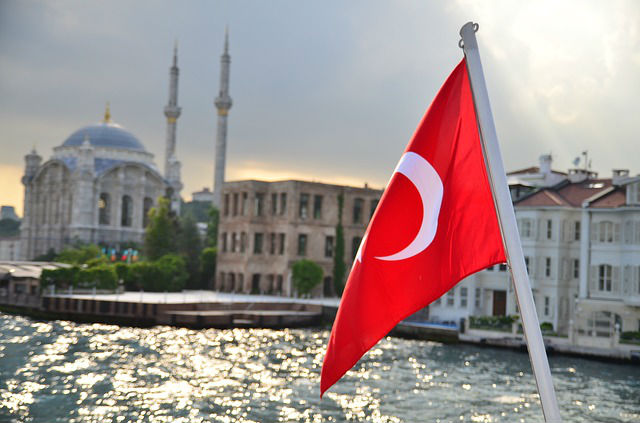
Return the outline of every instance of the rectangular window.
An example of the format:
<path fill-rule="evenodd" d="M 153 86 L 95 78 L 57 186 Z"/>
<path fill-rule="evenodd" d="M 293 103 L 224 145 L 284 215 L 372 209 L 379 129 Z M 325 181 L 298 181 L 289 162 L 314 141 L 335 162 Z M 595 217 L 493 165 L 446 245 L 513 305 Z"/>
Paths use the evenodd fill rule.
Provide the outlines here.
<path fill-rule="evenodd" d="M 575 221 L 574 224 L 574 241 L 580 241 L 581 222 L 579 221 Z"/>
<path fill-rule="evenodd" d="M 285 233 L 280 233 L 279 236 L 279 255 L 284 255 L 285 247 Z"/>
<path fill-rule="evenodd" d="M 227 233 L 222 233 L 221 236 L 222 252 L 227 252 Z"/>
<path fill-rule="evenodd" d="M 245 232 L 242 232 L 240 236 L 240 251 L 241 253 L 245 253 L 246 250 L 247 236 Z"/>
<path fill-rule="evenodd" d="M 578 279 L 579 277 L 579 270 L 580 264 L 579 259 L 574 259 L 572 260 L 573 266 L 573 277 L 574 279 Z"/>
<path fill-rule="evenodd" d="M 322 206 L 323 196 L 321 195 L 315 195 L 314 197 L 313 218 L 316 219 L 321 219 L 322 217 Z"/>
<path fill-rule="evenodd" d="M 503 263 L 499 264 L 499 271 L 502 271 L 503 272 L 507 270 L 507 265 L 506 263 Z"/>
<path fill-rule="evenodd" d="M 297 254 L 300 256 L 306 256 L 307 248 L 307 242 L 308 238 L 307 234 L 299 234 L 298 237 L 298 243 Z"/>
<path fill-rule="evenodd" d="M 264 208 L 264 193 L 256 193 L 255 196 L 255 216 L 263 216 Z"/>
<path fill-rule="evenodd" d="M 371 201 L 370 214 L 370 218 L 373 217 L 373 213 L 374 214 L 376 209 L 379 202 L 379 200 L 378 199 L 374 199 L 372 200 Z"/>
<path fill-rule="evenodd" d="M 553 234 L 552 227 L 552 221 L 553 220 L 549 219 L 547 221 L 547 231 L 546 236 L 548 240 L 552 239 L 552 232 Z"/>
<path fill-rule="evenodd" d="M 486 269 L 488 271 L 493 271 L 494 270 L 494 266 L 491 266 Z"/>
<path fill-rule="evenodd" d="M 608 265 L 600 265 L 599 268 L 598 289 L 601 291 L 611 292 L 612 288 L 612 266 Z"/>
<path fill-rule="evenodd" d="M 550 276 L 551 278 L 551 259 L 550 257 L 546 257 L 545 260 L 545 277 L 549 278 Z"/>
<path fill-rule="evenodd" d="M 302 193 L 301 195 L 300 193 L 299 208 L 299 216 L 301 219 L 305 219 L 308 217 L 309 199 L 309 194 Z"/>
<path fill-rule="evenodd" d="M 544 314 L 545 316 L 549 316 L 550 314 L 550 298 L 547 296 L 545 296 L 544 299 Z"/>
<path fill-rule="evenodd" d="M 235 232 L 231 234 L 231 252 L 235 253 L 236 252 L 237 244 L 237 232 L 236 234 Z"/>
<path fill-rule="evenodd" d="M 276 251 L 276 233 L 271 233 L 270 236 L 270 245 L 269 250 L 270 254 L 274 255 Z"/>
<path fill-rule="evenodd" d="M 460 307 L 462 308 L 466 308 L 467 306 L 468 292 L 468 288 L 466 287 L 461 287 L 460 290 Z"/>
<path fill-rule="evenodd" d="M 234 217 L 238 215 L 238 209 L 239 197 L 238 193 L 233 193 L 232 213 Z"/>
<path fill-rule="evenodd" d="M 276 215 L 277 213 L 277 200 L 278 196 L 277 193 L 272 193 L 271 196 L 271 213 L 272 215 Z"/>
<path fill-rule="evenodd" d="M 261 233 L 255 233 L 254 236 L 254 251 L 253 249 L 254 254 L 261 254 L 263 250 L 263 234 Z"/>
<path fill-rule="evenodd" d="M 364 200 L 360 198 L 356 198 L 355 200 L 354 198 L 353 215 L 353 223 L 355 224 L 362 223 L 362 217 L 364 204 Z"/>
<path fill-rule="evenodd" d="M 446 305 L 450 307 L 454 306 L 455 300 L 455 293 L 454 289 L 452 289 L 447 293 L 446 300 Z"/>
<path fill-rule="evenodd" d="M 520 234 L 522 238 L 530 238 L 531 236 L 531 220 L 529 219 L 524 219 L 519 222 Z"/>
<path fill-rule="evenodd" d="M 527 273 L 530 274 L 530 257 L 526 256 L 524 257 Z"/>
<path fill-rule="evenodd" d="M 334 237 L 332 236 L 326 236 L 325 241 L 325 258 L 329 258 L 333 257 L 334 243 Z"/>
<path fill-rule="evenodd" d="M 482 292 L 481 288 L 475 288 L 475 306 L 476 308 L 480 308 L 481 307 L 481 303 L 482 297 L 481 298 Z"/>
<path fill-rule="evenodd" d="M 280 215 L 284 215 L 286 214 L 287 202 L 287 194 L 285 193 L 281 193 L 280 196 Z"/>
<path fill-rule="evenodd" d="M 243 192 L 242 195 L 242 210 L 241 212 L 243 216 L 246 216 L 248 211 L 248 194 L 247 192 Z"/>
<path fill-rule="evenodd" d="M 224 216 L 228 216 L 229 214 L 229 194 L 224 194 L 223 212 Z"/>

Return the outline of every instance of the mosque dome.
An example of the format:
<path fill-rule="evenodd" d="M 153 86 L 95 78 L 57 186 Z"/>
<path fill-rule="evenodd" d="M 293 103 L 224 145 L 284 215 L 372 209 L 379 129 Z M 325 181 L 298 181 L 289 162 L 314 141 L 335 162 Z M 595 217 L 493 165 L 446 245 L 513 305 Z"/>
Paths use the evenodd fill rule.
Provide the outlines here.
<path fill-rule="evenodd" d="M 62 146 L 80 146 L 87 136 L 91 145 L 95 147 L 101 147 L 146 151 L 142 143 L 131 133 L 112 121 L 108 105 L 107 107 L 104 120 L 97 124 L 91 125 L 78 129 L 65 140 Z"/>

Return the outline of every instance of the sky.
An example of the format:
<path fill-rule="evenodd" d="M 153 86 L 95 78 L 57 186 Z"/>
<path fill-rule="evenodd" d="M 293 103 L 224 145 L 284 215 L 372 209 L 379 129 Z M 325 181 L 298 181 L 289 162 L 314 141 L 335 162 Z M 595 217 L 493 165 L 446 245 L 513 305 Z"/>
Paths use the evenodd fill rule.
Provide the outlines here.
<path fill-rule="evenodd" d="M 494 118 L 507 171 L 537 165 L 540 154 L 553 154 L 553 168 L 565 172 L 580 153 L 587 149 L 594 170 L 607 178 L 614 167 L 640 173 L 640 101 L 640 1 L 506 1 L 474 2 L 461 0 L 442 2 L 373 0 L 302 2 L 296 0 L 256 1 L 39 1 L 1 0 L 0 11 L 0 205 L 12 205 L 22 214 L 24 157 L 33 147 L 46 159 L 74 130 L 101 120 L 108 100 L 113 119 L 138 137 L 163 168 L 166 121 L 162 111 L 168 100 L 169 69 L 174 45 L 178 41 L 180 75 L 178 103 L 183 109 L 177 124 L 177 155 L 182 164 L 183 198 L 213 184 L 216 113 L 213 102 L 218 90 L 220 61 L 226 25 L 230 34 L 232 108 L 229 114 L 226 179 L 298 179 L 383 188 L 412 134 L 439 87 L 463 56 L 458 46 L 460 26 L 469 21 L 479 22 L 478 40 Z"/>

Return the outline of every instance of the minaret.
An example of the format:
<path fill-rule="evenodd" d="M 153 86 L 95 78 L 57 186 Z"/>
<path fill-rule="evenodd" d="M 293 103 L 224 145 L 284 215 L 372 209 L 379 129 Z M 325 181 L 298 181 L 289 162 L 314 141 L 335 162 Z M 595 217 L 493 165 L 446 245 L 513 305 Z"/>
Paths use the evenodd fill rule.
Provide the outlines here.
<path fill-rule="evenodd" d="M 227 120 L 228 112 L 232 105 L 232 101 L 229 94 L 230 56 L 228 50 L 228 29 L 225 33 L 224 52 L 221 57 L 220 84 L 220 89 L 219 94 L 214 103 L 217 109 L 218 118 L 217 123 L 214 181 L 213 190 L 213 205 L 219 209 L 221 204 L 221 192 L 225 177 L 226 146 L 227 130 Z"/>
<path fill-rule="evenodd" d="M 177 41 L 174 47 L 173 63 L 170 72 L 169 102 L 164 109 L 164 113 L 167 119 L 166 145 L 164 175 L 165 179 L 170 183 L 170 189 L 168 193 L 171 200 L 171 209 L 179 216 L 181 203 L 180 198 L 180 192 L 182 188 L 180 173 L 180 163 L 177 159 L 175 154 L 176 140 L 176 122 L 181 113 L 181 108 L 177 106 L 178 86 L 178 80 L 179 70 L 177 66 Z"/>
<path fill-rule="evenodd" d="M 164 109 L 164 113 L 167 119 L 166 146 L 164 173 L 165 178 L 168 178 L 170 171 L 170 161 L 175 154 L 176 138 L 176 122 L 181 113 L 181 108 L 177 106 L 178 86 L 178 80 L 179 70 L 177 66 L 177 41 L 174 47 L 173 64 L 170 70 L 169 102 Z"/>

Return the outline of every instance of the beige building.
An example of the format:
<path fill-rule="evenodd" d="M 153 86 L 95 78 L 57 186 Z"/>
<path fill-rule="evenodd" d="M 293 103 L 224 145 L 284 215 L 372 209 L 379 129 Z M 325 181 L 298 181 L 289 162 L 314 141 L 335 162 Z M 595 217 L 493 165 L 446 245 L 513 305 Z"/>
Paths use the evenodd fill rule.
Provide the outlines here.
<path fill-rule="evenodd" d="M 291 280 L 292 264 L 301 259 L 309 259 L 320 265 L 324 271 L 323 284 L 314 290 L 313 296 L 334 296 L 332 275 L 333 271 L 333 258 L 336 239 L 336 226 L 339 220 L 339 195 L 343 197 L 342 224 L 344 229 L 345 261 L 348 269 L 358 249 L 361 238 L 382 194 L 382 190 L 352 187 L 291 180 L 272 182 L 246 180 L 225 183 L 222 190 L 219 231 L 217 277 L 213 288 L 218 291 L 252 293 L 266 293 L 289 296 L 295 295 Z"/>

